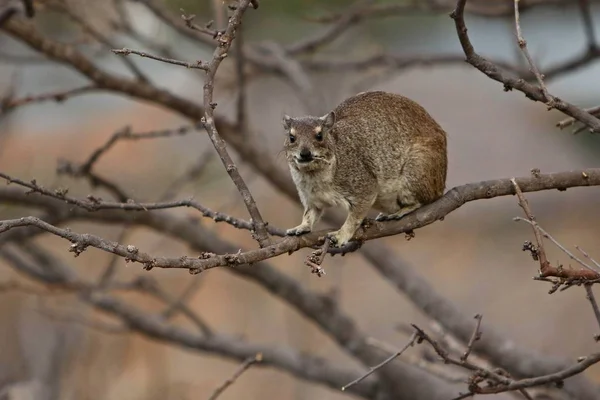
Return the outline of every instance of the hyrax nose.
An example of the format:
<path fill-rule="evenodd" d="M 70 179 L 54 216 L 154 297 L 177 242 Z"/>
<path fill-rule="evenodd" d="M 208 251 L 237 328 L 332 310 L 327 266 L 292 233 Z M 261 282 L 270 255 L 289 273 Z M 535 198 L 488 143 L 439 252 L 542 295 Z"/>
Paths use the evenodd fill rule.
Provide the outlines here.
<path fill-rule="evenodd" d="M 303 147 L 300 153 L 300 158 L 303 160 L 310 160 L 312 157 L 311 151 L 307 148 L 305 147 L 304 149 Z"/>

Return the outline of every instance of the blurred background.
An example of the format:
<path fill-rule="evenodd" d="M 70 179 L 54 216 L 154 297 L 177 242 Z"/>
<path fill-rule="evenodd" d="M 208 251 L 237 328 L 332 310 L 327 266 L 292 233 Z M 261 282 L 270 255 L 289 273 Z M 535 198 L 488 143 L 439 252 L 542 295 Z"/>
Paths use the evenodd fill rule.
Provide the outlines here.
<path fill-rule="evenodd" d="M 247 80 L 248 117 L 254 145 L 264 147 L 282 169 L 288 168 L 280 152 L 283 139 L 281 115 L 328 111 L 346 97 L 364 90 L 384 90 L 405 95 L 423 105 L 449 134 L 449 168 L 447 188 L 481 180 L 529 175 L 533 167 L 547 173 L 598 166 L 600 138 L 585 131 L 572 136 L 572 127 L 560 131 L 554 124 L 567 117 L 514 91 L 508 92 L 465 62 L 419 63 L 406 68 L 390 66 L 310 72 L 313 101 L 307 104 L 283 78 L 262 74 Z M 10 399 L 202 399 L 232 373 L 236 363 L 218 356 L 183 349 L 133 333 L 96 328 L 80 322 L 96 314 L 71 294 L 44 296 L 13 291 L 0 291 L 0 387 L 11 393 Z M 416 231 L 416 237 L 408 242 L 403 235 L 381 239 L 436 289 L 468 314 L 483 313 L 483 334 L 488 325 L 530 349 L 572 359 L 594 351 L 597 326 L 582 289 L 573 289 L 548 295 L 549 284 L 533 280 L 539 266 L 521 248 L 523 241 L 533 239 L 529 225 L 512 221 L 522 214 L 514 197 L 468 203 L 441 221 Z M 34 179 L 48 188 L 68 187 L 71 195 L 84 197 L 93 191 L 85 182 L 55 173 L 59 159 L 81 162 L 125 125 L 137 133 L 166 129 L 190 123 L 167 110 L 111 93 L 98 92 L 61 101 L 36 102 L 4 113 L 0 125 L 0 171 L 25 180 Z M 216 268 L 194 277 L 183 270 L 154 270 L 147 272 L 118 258 L 118 276 L 124 279 L 149 273 L 174 295 L 198 281 L 188 305 L 209 324 L 222 332 L 262 343 L 280 343 L 348 365 L 359 365 L 310 322 L 253 283 Z M 369 335 L 401 348 L 407 338 L 396 326 L 411 323 L 429 326 L 429 320 L 357 254 L 324 259 L 325 277 L 317 278 L 302 264 L 308 250 L 270 260 L 273 265 L 308 288 L 325 294 L 334 290 L 341 307 Z M 453 22 L 445 12 L 422 10 L 385 18 L 368 19 L 355 25 L 318 55 L 323 59 L 357 59 L 381 53 L 405 57 L 463 56 Z M 117 143 L 95 166 L 96 173 L 114 179 L 139 201 L 153 201 L 201 155 L 214 152 L 203 130 L 173 137 Z M 600 258 L 600 187 L 533 193 L 527 195 L 539 223 L 566 247 L 580 246 L 593 257 Z M 542 72 L 585 53 L 588 43 L 577 1 L 560 5 L 534 7 L 521 15 L 521 24 L 529 49 Z M 328 28 L 309 19 L 346 10 L 348 0 L 262 0 L 259 10 L 250 10 L 244 18 L 244 43 L 272 41 L 287 45 Z M 86 83 L 74 70 L 50 61 L 4 33 L 0 37 L 0 91 L 19 97 L 66 90 Z M 303 381 L 273 369 L 252 368 L 222 395 L 221 399 L 345 399 L 353 396 Z M 508 13 L 504 16 L 466 15 L 470 36 L 479 54 L 528 70 L 516 43 L 512 2 L 506 2 Z M 176 198 L 193 197 L 207 207 L 247 220 L 244 204 L 217 157 L 212 157 L 204 173 L 182 189 Z M 41 31 L 59 41 L 73 44 L 105 70 L 128 75 L 122 59 L 102 46 L 81 39 L 79 26 L 41 2 L 34 23 Z M 185 60 L 208 60 L 213 49 L 191 41 L 161 22 L 142 3 L 126 3 L 127 12 L 138 32 Z M 268 181 L 239 159 L 232 151 L 265 219 L 273 226 L 285 228 L 297 225 L 303 210 L 272 187 Z M 585 108 L 600 104 L 600 63 L 592 60 L 547 80 L 550 93 Z M 195 102 L 202 103 L 203 73 L 147 59 L 128 56 L 157 85 Z M 111 255 L 92 248 L 74 260 L 65 240 L 44 234 L 34 240 L 85 276 L 98 277 L 111 260 Z M 110 27 L 116 16 L 111 1 L 71 0 L 71 4 L 118 46 L 153 51 Z M 154 255 L 175 256 L 191 253 L 186 244 L 145 228 L 128 228 L 126 241 Z M 217 75 L 217 114 L 234 118 L 237 92 L 233 61 L 226 59 Z M 213 19 L 219 24 L 219 2 L 192 0 L 163 0 L 173 16 L 195 13 L 198 24 Z M 245 249 L 257 246 L 247 231 L 208 221 L 204 224 L 223 238 Z M 119 241 L 124 226 L 71 222 L 69 228 Z M 0 220 L 28 215 L 26 208 L 0 203 Z M 28 280 L 0 259 L 0 281 Z M 161 310 L 161 304 L 133 294 L 129 300 L 146 310 Z M 550 262 L 570 264 L 565 254 L 547 244 Z M 600 29 L 600 4 L 591 2 L 593 25 Z M 600 384 L 600 366 L 585 373 Z M 177 209 L 168 212 L 193 216 L 193 210 Z"/>

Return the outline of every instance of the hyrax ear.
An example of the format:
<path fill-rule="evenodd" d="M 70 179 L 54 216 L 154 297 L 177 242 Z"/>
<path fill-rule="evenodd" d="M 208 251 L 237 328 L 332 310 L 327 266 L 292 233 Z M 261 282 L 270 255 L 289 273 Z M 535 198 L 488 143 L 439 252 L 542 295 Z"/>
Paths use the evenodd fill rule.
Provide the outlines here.
<path fill-rule="evenodd" d="M 332 128 L 336 120 L 336 116 L 334 111 L 332 111 L 320 118 L 322 122 L 322 126 L 327 129 L 328 129 Z"/>
<path fill-rule="evenodd" d="M 283 118 L 283 124 L 285 128 L 285 129 L 289 130 L 291 128 L 292 118 L 286 114 Z"/>

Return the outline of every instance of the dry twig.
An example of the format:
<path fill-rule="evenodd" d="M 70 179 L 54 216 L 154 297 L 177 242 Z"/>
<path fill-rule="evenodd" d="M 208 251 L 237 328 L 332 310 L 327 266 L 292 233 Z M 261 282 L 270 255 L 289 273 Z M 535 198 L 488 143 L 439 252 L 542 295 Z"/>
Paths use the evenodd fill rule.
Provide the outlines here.
<path fill-rule="evenodd" d="M 254 357 L 250 357 L 245 360 L 238 368 L 233 375 L 221 384 L 210 396 L 207 400 L 215 400 L 230 386 L 235 383 L 235 382 L 244 372 L 250 368 L 253 364 L 261 362 L 263 357 L 261 353 L 257 353 Z"/>
<path fill-rule="evenodd" d="M 593 292 L 592 285 L 590 284 L 585 284 L 584 286 L 586 293 L 586 297 L 587 299 L 590 303 L 592 307 L 594 314 L 595 317 L 600 327 L 600 309 L 596 300 Z M 600 334 L 596 334 L 598 335 L 594 335 L 596 341 L 600 341 Z"/>
<path fill-rule="evenodd" d="M 544 78 L 535 64 L 528 50 L 526 41 L 523 37 L 520 24 L 519 5 L 520 0 L 514 0 L 514 8 L 515 20 L 517 39 L 518 44 L 530 67 L 531 72 L 533 73 L 539 85 L 539 87 L 544 97 L 545 101 L 549 108 L 549 109 L 553 107 L 554 102 L 554 98 L 549 94 L 544 82 Z"/>
<path fill-rule="evenodd" d="M 126 48 L 120 49 L 113 49 L 111 50 L 113 53 L 126 56 L 132 54 L 139 55 L 140 57 L 149 58 L 154 60 L 171 64 L 176 65 L 183 66 L 189 69 L 198 69 L 205 70 L 208 68 L 200 60 L 193 62 L 186 62 L 163 57 L 154 55 L 146 52 L 139 51 Z"/>
<path fill-rule="evenodd" d="M 560 279 L 557 283 L 563 284 L 573 280 L 594 281 L 600 279 L 600 273 L 596 271 L 574 255 L 556 241 L 538 225 L 517 181 L 513 178 L 511 181 L 518 199 L 519 206 L 523 209 L 528 221 L 533 228 L 537 246 L 533 247 L 530 243 L 526 243 L 523 248 L 524 251 L 530 251 L 534 259 L 539 261 L 540 266 L 539 275 L 540 278 L 556 277 Z M 565 269 L 561 266 L 557 267 L 552 266 L 547 258 L 543 242 L 542 236 L 550 238 L 556 244 L 567 254 L 587 269 Z M 518 217 L 517 220 L 525 220 Z"/>
<path fill-rule="evenodd" d="M 415 341 L 419 338 L 415 332 L 410 338 L 406 345 L 401 349 L 390 356 L 379 364 L 373 367 L 369 368 L 368 372 L 367 372 L 341 388 L 342 392 L 346 390 L 350 387 L 360 382 L 379 369 L 383 367 L 388 364 L 401 355 L 410 347 L 414 345 Z"/>

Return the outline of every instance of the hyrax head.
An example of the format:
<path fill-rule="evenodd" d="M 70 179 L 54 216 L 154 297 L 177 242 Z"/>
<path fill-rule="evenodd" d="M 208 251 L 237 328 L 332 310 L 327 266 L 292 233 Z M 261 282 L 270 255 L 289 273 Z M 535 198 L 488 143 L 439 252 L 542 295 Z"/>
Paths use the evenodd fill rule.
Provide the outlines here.
<path fill-rule="evenodd" d="M 285 115 L 283 119 L 283 123 L 287 134 L 287 137 L 284 143 L 284 149 L 288 162 L 293 166 L 300 170 L 308 171 L 320 169 L 331 163 L 334 156 L 332 149 L 332 140 L 330 132 L 335 122 L 335 114 L 333 111 L 321 117 L 308 116 L 295 118 Z"/>

